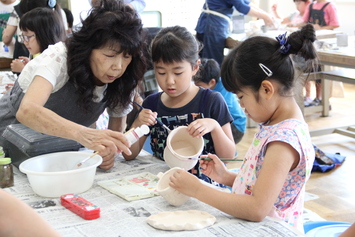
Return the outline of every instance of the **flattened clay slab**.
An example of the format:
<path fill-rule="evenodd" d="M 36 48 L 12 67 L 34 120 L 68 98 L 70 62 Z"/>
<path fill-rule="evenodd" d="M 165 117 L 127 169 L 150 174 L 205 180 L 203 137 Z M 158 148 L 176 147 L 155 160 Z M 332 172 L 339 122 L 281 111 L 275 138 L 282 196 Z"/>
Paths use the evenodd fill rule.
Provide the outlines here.
<path fill-rule="evenodd" d="M 187 211 L 163 212 L 153 215 L 147 218 L 147 223 L 155 228 L 163 230 L 173 230 L 177 231 L 186 230 L 197 230 L 213 225 L 217 219 L 215 217 L 206 212 L 194 210 L 189 210 Z"/>

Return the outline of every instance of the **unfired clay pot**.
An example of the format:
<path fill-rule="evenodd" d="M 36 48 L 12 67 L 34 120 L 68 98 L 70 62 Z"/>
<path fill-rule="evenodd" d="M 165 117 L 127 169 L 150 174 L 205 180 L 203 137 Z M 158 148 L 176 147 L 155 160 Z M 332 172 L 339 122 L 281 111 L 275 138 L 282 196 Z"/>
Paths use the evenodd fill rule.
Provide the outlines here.
<path fill-rule="evenodd" d="M 167 164 L 170 168 L 177 167 L 184 168 L 182 169 L 188 170 L 192 169 L 198 161 L 199 157 L 203 150 L 204 142 L 203 137 L 197 138 L 192 137 L 188 132 L 186 126 L 180 126 L 169 133 L 164 151 L 164 159 Z"/>
<path fill-rule="evenodd" d="M 179 192 L 175 189 L 169 186 L 170 178 L 174 173 L 177 170 L 181 168 L 176 167 L 170 169 L 164 173 L 160 173 L 157 175 L 159 179 L 157 186 L 157 192 L 170 204 L 174 206 L 178 206 L 182 205 L 188 201 L 189 198 L 190 197 Z"/>

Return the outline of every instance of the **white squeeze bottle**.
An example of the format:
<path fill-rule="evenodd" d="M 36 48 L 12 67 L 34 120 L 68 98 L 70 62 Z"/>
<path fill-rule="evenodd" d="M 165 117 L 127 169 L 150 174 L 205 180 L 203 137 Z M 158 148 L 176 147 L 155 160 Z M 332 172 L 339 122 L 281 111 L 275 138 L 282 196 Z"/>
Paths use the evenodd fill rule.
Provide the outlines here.
<path fill-rule="evenodd" d="M 148 134 L 150 131 L 149 127 L 146 125 L 141 125 L 141 126 L 134 129 L 130 130 L 125 133 L 126 138 L 128 139 L 131 145 L 139 140 L 139 138 L 143 136 Z"/>

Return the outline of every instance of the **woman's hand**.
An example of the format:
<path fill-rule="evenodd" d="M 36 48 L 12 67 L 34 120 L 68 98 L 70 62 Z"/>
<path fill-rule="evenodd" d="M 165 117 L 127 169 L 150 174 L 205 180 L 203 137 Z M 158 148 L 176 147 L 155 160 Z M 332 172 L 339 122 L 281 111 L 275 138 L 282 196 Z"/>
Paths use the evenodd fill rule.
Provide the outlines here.
<path fill-rule="evenodd" d="M 193 197 L 195 197 L 200 185 L 203 185 L 199 179 L 195 176 L 182 169 L 178 169 L 170 178 L 170 182 L 169 184 L 171 187 L 184 194 Z"/>
<path fill-rule="evenodd" d="M 123 133 L 110 130 L 90 129 L 92 128 L 82 127 L 79 132 L 79 137 L 78 141 L 84 146 L 89 149 L 93 150 L 98 151 L 101 156 L 103 157 L 103 161 L 99 168 L 108 169 L 113 168 L 116 153 L 124 152 L 124 153 L 129 155 L 132 153 L 129 149 L 130 145 L 129 142 Z"/>
<path fill-rule="evenodd" d="M 226 182 L 225 177 L 227 175 L 228 171 L 226 167 L 222 161 L 215 155 L 209 153 L 208 155 L 201 155 L 200 158 L 209 158 L 213 160 L 200 160 L 200 166 L 202 173 L 219 183 L 224 183 Z"/>
<path fill-rule="evenodd" d="M 99 152 L 99 155 L 102 156 L 103 160 L 99 167 L 103 169 L 108 170 L 114 166 L 115 156 L 116 152 L 112 152 L 111 150 L 106 148 L 105 150 Z"/>
<path fill-rule="evenodd" d="M 201 119 L 198 119 L 194 121 L 188 125 L 187 130 L 191 136 L 196 137 L 201 137 L 206 134 L 214 130 L 216 126 L 219 126 L 216 120 L 209 118 L 205 118 Z"/>

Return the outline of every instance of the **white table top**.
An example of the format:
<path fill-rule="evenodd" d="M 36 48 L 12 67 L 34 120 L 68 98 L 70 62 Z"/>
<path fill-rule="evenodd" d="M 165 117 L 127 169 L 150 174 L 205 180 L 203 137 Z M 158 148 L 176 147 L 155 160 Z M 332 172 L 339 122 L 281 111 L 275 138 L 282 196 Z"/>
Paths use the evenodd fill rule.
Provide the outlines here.
<path fill-rule="evenodd" d="M 101 208 L 101 217 L 94 220 L 85 220 L 68 210 L 60 204 L 59 198 L 47 198 L 36 195 L 32 190 L 25 175 L 15 168 L 15 187 L 3 189 L 12 194 L 30 205 L 58 231 L 64 236 L 93 236 L 97 237 L 124 236 L 200 236 L 206 237 L 211 236 L 261 236 L 267 236 L 267 233 L 271 233 L 275 236 L 303 236 L 287 224 L 283 222 L 267 217 L 261 222 L 249 222 L 235 218 L 195 199 L 190 198 L 188 202 L 178 208 L 170 205 L 160 196 L 128 202 L 114 194 L 99 186 L 97 182 L 103 180 L 116 179 L 120 177 L 147 172 L 154 174 L 168 170 L 168 166 L 163 161 L 159 160 L 148 153 L 142 151 L 137 159 L 130 161 L 125 161 L 121 156 L 117 156 L 115 167 L 108 171 L 98 170 L 95 177 L 95 181 L 91 189 L 79 195 Z M 177 211 L 179 210 L 198 210 L 207 212 L 216 217 L 216 223 L 209 227 L 196 231 L 169 231 L 157 230 L 146 223 L 147 216 L 167 211 Z"/>
<path fill-rule="evenodd" d="M 263 36 L 267 36 L 273 38 L 285 33 L 286 32 L 288 32 L 287 36 L 288 35 L 293 32 L 298 30 L 298 28 L 295 28 L 285 27 L 281 29 L 267 30 L 265 33 L 260 30 L 249 31 L 244 33 L 236 34 L 230 34 L 229 36 L 234 39 L 237 40 L 242 41 L 251 36 L 255 36 L 258 35 Z M 335 40 L 336 34 L 341 34 L 342 32 L 341 31 L 331 30 L 320 30 L 316 31 L 317 40 L 321 40 L 329 38 L 334 38 Z"/>
<path fill-rule="evenodd" d="M 7 48 L 1 40 L 0 43 L 0 57 L 3 58 L 8 58 L 12 59 L 13 58 L 13 54 L 14 46 L 7 46 Z M 5 46 L 7 50 L 6 52 L 5 50 Z"/>

